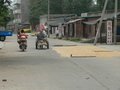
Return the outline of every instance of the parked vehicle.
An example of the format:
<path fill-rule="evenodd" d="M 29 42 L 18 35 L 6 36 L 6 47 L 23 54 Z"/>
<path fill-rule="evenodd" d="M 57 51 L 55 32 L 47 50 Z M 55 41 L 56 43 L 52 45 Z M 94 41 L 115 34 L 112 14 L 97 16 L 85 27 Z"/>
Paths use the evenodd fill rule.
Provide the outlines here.
<path fill-rule="evenodd" d="M 25 51 L 27 48 L 27 41 L 25 36 L 21 36 L 19 47 L 22 51 Z"/>
<path fill-rule="evenodd" d="M 36 45 L 36 49 L 39 49 L 37 48 L 42 49 L 45 47 L 48 49 L 49 49 L 49 42 L 46 40 L 39 40 L 37 44 Z"/>
<path fill-rule="evenodd" d="M 13 32 L 11 31 L 4 31 L 0 30 L 0 41 L 5 41 L 7 35 L 8 36 L 12 36 Z"/>

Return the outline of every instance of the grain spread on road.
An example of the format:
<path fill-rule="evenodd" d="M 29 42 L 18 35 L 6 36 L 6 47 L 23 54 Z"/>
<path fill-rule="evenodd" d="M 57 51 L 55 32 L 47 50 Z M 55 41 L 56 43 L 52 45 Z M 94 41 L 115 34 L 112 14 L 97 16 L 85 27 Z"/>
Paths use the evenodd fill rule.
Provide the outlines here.
<path fill-rule="evenodd" d="M 53 47 L 53 51 L 54 50 L 58 53 L 63 57 L 69 57 L 73 56 L 80 57 L 109 57 L 120 56 L 120 52 L 119 51 L 109 50 L 111 49 L 106 49 L 95 46 L 65 46 L 63 47 Z"/>

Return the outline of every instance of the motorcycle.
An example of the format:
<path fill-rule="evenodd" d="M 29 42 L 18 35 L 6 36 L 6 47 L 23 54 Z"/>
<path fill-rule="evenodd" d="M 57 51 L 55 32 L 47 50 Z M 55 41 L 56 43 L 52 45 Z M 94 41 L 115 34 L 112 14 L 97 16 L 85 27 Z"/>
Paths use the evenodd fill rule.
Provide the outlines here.
<path fill-rule="evenodd" d="M 25 36 L 21 36 L 20 40 L 19 47 L 22 51 L 25 51 L 27 48 L 27 41 Z"/>
<path fill-rule="evenodd" d="M 38 40 L 36 44 L 36 49 L 39 49 L 37 48 L 42 49 L 44 48 L 44 45 L 48 50 L 49 48 L 49 42 L 46 40 Z"/>

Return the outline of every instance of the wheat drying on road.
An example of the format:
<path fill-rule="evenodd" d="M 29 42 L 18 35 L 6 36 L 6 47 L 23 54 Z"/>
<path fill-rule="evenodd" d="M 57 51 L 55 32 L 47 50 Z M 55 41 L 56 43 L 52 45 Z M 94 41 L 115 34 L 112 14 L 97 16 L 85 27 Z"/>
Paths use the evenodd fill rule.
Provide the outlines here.
<path fill-rule="evenodd" d="M 53 47 L 53 51 L 54 50 L 58 53 L 63 57 L 80 56 L 78 57 L 109 57 L 120 56 L 120 52 L 118 51 L 116 51 L 108 49 L 102 48 L 95 46 L 64 46 L 62 47 Z"/>

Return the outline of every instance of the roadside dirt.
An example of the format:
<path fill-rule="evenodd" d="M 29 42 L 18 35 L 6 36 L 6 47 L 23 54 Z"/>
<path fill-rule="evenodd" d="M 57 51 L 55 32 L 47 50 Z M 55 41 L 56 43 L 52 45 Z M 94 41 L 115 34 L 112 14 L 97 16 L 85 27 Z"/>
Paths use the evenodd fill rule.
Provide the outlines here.
<path fill-rule="evenodd" d="M 95 46 L 66 46 L 62 47 L 53 47 L 53 51 L 54 50 L 58 53 L 63 57 L 109 57 L 120 56 L 120 52 L 119 51 L 109 50 L 111 49 L 106 49 Z"/>

